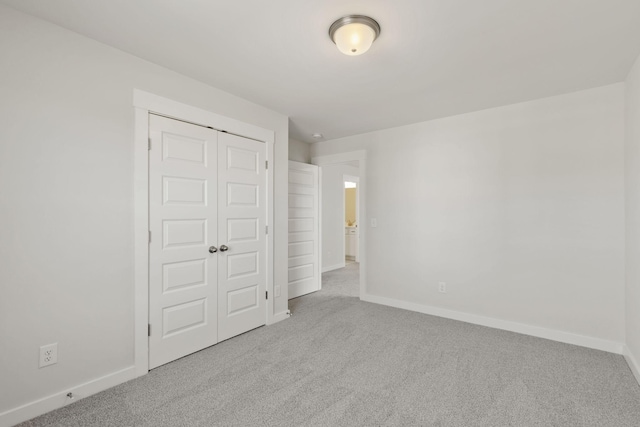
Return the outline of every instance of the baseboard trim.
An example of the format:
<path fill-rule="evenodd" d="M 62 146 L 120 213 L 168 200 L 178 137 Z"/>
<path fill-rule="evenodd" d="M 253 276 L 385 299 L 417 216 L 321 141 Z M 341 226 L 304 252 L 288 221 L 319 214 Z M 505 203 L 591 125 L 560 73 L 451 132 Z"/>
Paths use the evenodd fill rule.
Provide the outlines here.
<path fill-rule="evenodd" d="M 584 347 L 600 350 L 617 354 L 623 354 L 623 344 L 618 342 L 610 341 L 563 331 L 555 330 L 509 321 L 451 310 L 419 304 L 368 294 L 364 294 L 361 300 L 369 302 L 422 313 L 479 325 L 518 333 Z"/>
<path fill-rule="evenodd" d="M 0 426 L 5 427 L 13 426 L 17 424 L 62 407 L 66 405 L 110 388 L 135 378 L 135 366 L 126 368 L 87 382 L 82 384 L 70 387 L 46 397 L 9 410 L 0 414 Z M 74 396 L 74 400 L 68 400 L 67 395 L 71 391 Z"/>
<path fill-rule="evenodd" d="M 287 310 L 286 311 L 279 313 L 275 314 L 267 325 L 272 325 L 281 321 L 289 318 L 290 316 L 290 312 L 291 311 Z"/>
<path fill-rule="evenodd" d="M 624 356 L 627 363 L 635 378 L 640 386 L 640 364 L 631 352 L 626 344 L 624 347 Z"/>
<path fill-rule="evenodd" d="M 333 265 L 326 267 L 325 266 L 322 270 L 322 274 L 323 273 L 338 269 L 343 268 L 347 265 L 346 264 L 345 262 L 342 263 Z"/>

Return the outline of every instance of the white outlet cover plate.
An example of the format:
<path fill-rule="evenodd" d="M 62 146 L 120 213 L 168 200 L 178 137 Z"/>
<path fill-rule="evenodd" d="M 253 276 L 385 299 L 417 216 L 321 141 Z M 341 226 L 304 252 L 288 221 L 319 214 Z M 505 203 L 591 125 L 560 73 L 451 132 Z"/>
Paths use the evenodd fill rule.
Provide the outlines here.
<path fill-rule="evenodd" d="M 43 367 L 51 365 L 57 363 L 57 353 L 58 347 L 57 349 L 58 344 L 56 343 L 45 345 L 40 347 L 39 367 Z"/>

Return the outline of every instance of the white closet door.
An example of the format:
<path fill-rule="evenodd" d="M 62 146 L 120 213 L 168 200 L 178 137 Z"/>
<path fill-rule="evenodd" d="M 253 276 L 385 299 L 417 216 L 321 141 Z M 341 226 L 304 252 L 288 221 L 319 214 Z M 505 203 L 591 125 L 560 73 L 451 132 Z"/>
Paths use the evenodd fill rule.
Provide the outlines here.
<path fill-rule="evenodd" d="M 151 233 L 149 269 L 150 278 L 149 291 L 149 312 L 151 331 L 149 342 L 149 367 L 153 368 L 217 343 L 217 282 L 219 253 L 209 253 L 209 247 L 217 245 L 217 155 L 216 144 L 218 132 L 202 127 L 162 117 L 151 115 L 150 119 L 149 186 L 150 229 Z"/>
<path fill-rule="evenodd" d="M 288 293 L 289 299 L 320 290 L 321 283 L 320 276 L 320 256 L 319 187 L 319 166 L 289 161 L 289 231 L 288 240 L 289 244 L 288 255 Z"/>
<path fill-rule="evenodd" d="M 220 265 L 218 277 L 218 336 L 221 341 L 265 324 L 266 316 L 266 151 L 264 143 L 221 132 L 218 141 L 218 187 L 219 191 L 218 222 L 220 249 Z"/>

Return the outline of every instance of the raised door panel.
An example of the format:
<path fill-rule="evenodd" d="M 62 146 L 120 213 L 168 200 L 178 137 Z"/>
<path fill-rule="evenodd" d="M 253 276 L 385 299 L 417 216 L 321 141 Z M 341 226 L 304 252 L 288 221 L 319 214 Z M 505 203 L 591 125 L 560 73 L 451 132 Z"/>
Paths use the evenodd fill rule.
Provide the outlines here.
<path fill-rule="evenodd" d="M 165 163 L 177 162 L 182 164 L 187 163 L 194 163 L 206 167 L 208 163 L 208 155 L 209 145 L 207 137 L 203 139 L 196 135 L 195 137 L 184 135 L 183 132 L 185 127 L 182 129 L 176 129 L 177 134 L 170 130 L 159 130 L 162 134 L 161 138 L 162 162 Z M 155 116 L 150 119 L 155 122 L 152 126 L 166 119 Z M 178 123 L 175 127 L 183 125 L 193 126 L 185 123 Z"/>
<path fill-rule="evenodd" d="M 166 263 L 163 263 L 162 285 L 163 293 L 177 291 L 191 287 L 206 286 L 208 283 L 208 277 L 207 260 L 204 258 L 192 260 Z"/>
<path fill-rule="evenodd" d="M 182 205 L 203 206 L 207 206 L 207 181 L 202 179 L 188 179 L 168 176 L 163 178 L 163 205 Z"/>

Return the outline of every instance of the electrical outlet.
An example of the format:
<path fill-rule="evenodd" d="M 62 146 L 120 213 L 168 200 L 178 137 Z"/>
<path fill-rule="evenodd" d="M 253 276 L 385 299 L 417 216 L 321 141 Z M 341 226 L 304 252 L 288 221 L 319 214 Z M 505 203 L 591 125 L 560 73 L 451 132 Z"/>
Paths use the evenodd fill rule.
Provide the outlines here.
<path fill-rule="evenodd" d="M 446 283 L 444 282 L 439 282 L 438 285 L 438 289 L 440 293 L 446 293 L 447 291 L 446 287 Z"/>
<path fill-rule="evenodd" d="M 281 295 L 281 289 L 280 285 L 276 285 L 275 288 L 275 297 L 280 297 Z"/>
<path fill-rule="evenodd" d="M 58 343 L 52 343 L 54 344 L 45 345 L 40 347 L 40 351 L 39 366 L 40 368 L 57 363 L 57 357 L 58 347 L 57 349 Z"/>

